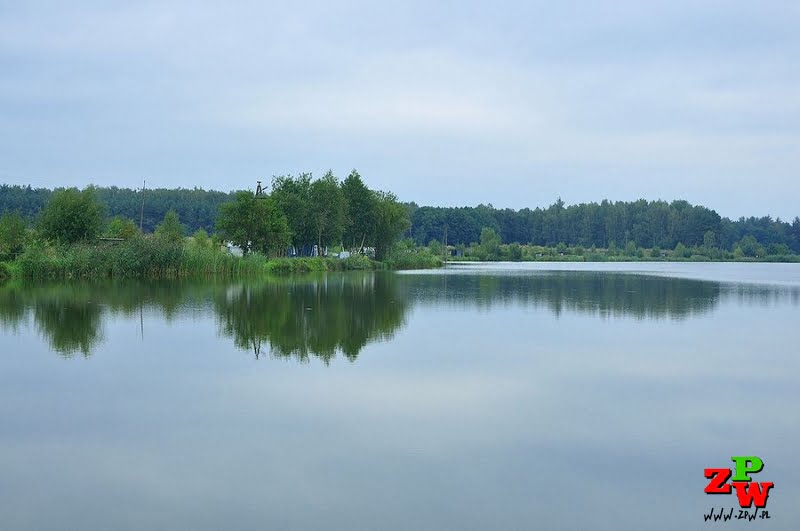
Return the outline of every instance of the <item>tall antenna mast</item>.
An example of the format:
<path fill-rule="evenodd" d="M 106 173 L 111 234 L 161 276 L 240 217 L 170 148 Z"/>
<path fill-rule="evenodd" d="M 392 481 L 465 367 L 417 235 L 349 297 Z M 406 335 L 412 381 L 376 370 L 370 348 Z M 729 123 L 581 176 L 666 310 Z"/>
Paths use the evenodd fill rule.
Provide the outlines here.
<path fill-rule="evenodd" d="M 146 180 L 143 180 L 142 197 L 140 213 L 140 232 L 143 232 L 143 218 L 144 200 L 144 196 L 146 185 Z"/>

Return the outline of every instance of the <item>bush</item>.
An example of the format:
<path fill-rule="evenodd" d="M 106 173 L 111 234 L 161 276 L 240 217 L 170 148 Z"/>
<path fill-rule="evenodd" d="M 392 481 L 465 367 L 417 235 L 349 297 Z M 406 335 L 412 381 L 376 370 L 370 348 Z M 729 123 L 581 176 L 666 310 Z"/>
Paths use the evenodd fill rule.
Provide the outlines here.
<path fill-rule="evenodd" d="M 391 254 L 386 261 L 386 265 L 392 269 L 426 269 L 440 267 L 442 266 L 442 260 L 437 256 L 432 255 L 427 249 L 412 251 L 397 251 Z"/>

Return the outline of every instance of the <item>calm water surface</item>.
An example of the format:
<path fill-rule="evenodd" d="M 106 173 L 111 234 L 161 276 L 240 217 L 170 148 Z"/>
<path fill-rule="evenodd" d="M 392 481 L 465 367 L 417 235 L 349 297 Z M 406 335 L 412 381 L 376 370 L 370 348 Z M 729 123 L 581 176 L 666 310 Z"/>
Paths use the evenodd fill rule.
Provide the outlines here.
<path fill-rule="evenodd" d="M 767 504 L 771 519 L 732 527 L 800 530 L 800 265 L 756 264 L 473 264 L 417 273 L 355 273 L 254 282 L 6 284 L 0 288 L 0 521 L 1 529 L 342 529 L 691 529 L 732 526 L 702 522 L 707 509 L 738 506 L 734 496 L 705 496 L 703 468 L 731 466 L 730 455 L 759 455 L 766 466 L 754 479 L 776 483 Z"/>

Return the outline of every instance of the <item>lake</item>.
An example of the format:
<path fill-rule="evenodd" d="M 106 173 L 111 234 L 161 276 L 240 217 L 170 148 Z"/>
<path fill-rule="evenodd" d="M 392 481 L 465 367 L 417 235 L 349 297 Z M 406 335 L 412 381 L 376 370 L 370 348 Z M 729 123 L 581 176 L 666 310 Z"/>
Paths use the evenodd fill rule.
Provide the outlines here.
<path fill-rule="evenodd" d="M 766 505 L 770 519 L 746 524 L 752 528 L 800 530 L 800 458 L 800 264 L 611 263 L 607 264 L 454 264 L 443 270 L 400 273 L 350 273 L 256 281 L 7 284 L 0 288 L 0 523 L 3 530 L 248 529 L 476 529 L 694 529 L 707 526 L 702 515 L 712 508 L 738 508 L 736 495 L 705 495 L 704 468 L 733 468 L 731 456 L 756 455 L 765 463 L 753 480 L 775 482 Z"/>

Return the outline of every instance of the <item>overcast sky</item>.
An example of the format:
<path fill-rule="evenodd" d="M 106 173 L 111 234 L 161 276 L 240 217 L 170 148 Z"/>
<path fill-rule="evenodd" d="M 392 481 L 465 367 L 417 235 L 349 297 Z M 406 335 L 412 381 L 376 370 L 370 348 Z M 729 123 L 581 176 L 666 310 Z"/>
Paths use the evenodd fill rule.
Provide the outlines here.
<path fill-rule="evenodd" d="M 547 206 L 560 196 L 568 203 L 608 199 L 687 199 L 732 217 L 769 214 L 793 219 L 800 209 L 800 1 L 744 1 L 468 2 L 334 2 L 218 2 L 165 0 L 142 2 L 0 0 L 0 182 L 53 186 L 97 184 L 137 188 L 145 177 L 149 187 L 251 188 L 272 175 L 308 171 L 320 176 L 329 167 L 341 178 L 356 167 L 370 186 L 394 191 L 403 200 L 435 205 Z"/>

